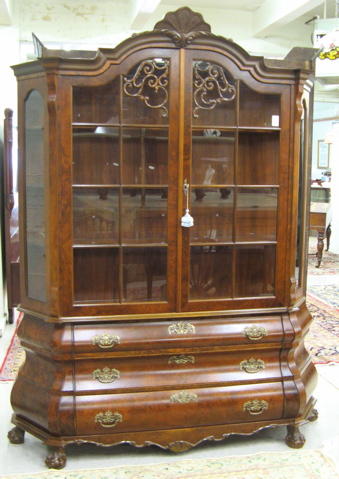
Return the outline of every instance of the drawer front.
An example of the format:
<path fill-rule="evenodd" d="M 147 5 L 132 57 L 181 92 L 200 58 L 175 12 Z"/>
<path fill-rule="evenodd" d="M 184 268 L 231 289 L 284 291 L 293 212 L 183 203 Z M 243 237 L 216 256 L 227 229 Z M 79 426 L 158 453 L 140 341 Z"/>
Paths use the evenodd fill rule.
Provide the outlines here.
<path fill-rule="evenodd" d="M 129 394 L 76 396 L 76 412 L 77 434 L 81 435 L 92 434 L 108 434 L 132 431 L 155 430 L 195 427 L 210 425 L 242 423 L 257 421 L 277 420 L 281 418 L 283 413 L 283 392 L 281 383 L 270 383 L 270 384 L 194 389 L 157 391 Z"/>
<path fill-rule="evenodd" d="M 107 323 L 74 325 L 74 342 L 75 354 L 83 354 L 97 352 L 103 353 L 112 352 L 169 349 L 178 348 L 227 346 L 239 344 L 281 343 L 283 336 L 282 319 L 280 315 L 266 317 L 230 318 L 202 320 L 198 319 L 178 321 L 125 323 Z"/>
<path fill-rule="evenodd" d="M 193 352 L 163 355 L 89 360 L 77 360 L 75 366 L 75 387 L 78 394 L 95 391 L 102 392 L 120 392 L 124 389 L 128 390 L 135 389 L 144 390 L 149 388 L 191 386 L 198 384 L 205 384 L 216 385 L 226 383 L 238 383 L 273 380 L 278 380 L 282 377 L 279 361 L 279 350 L 250 350 L 241 351 L 204 353 L 197 353 Z"/>

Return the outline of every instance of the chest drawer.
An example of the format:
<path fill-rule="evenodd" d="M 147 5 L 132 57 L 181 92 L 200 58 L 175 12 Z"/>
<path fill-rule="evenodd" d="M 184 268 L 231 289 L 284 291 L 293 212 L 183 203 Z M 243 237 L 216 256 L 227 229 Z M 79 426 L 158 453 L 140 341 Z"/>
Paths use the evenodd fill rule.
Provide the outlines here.
<path fill-rule="evenodd" d="M 191 320 L 179 321 L 167 321 L 128 323 L 107 323 L 74 325 L 74 346 L 75 354 L 81 355 L 96 352 L 134 351 L 168 349 L 174 349 L 198 347 L 224 346 L 266 343 L 281 343 L 284 336 L 281 314 L 263 317 L 229 318 L 204 320 L 195 318 Z"/>
<path fill-rule="evenodd" d="M 191 386 L 198 384 L 205 384 L 216 385 L 225 383 L 260 382 L 274 379 L 279 380 L 281 373 L 279 358 L 279 350 L 250 350 L 203 353 L 194 352 L 164 355 L 98 359 L 94 360 L 77 360 L 75 366 L 75 387 L 78 394 L 95 391 L 101 392 L 110 391 L 116 393 L 126 390 L 136 389 L 143 390 L 149 388 Z"/>
<path fill-rule="evenodd" d="M 76 404 L 77 434 L 108 434 L 132 431 L 155 430 L 194 427 L 209 425 L 243 423 L 261 420 L 277 420 L 281 418 L 283 413 L 283 392 L 281 383 L 272 383 L 268 384 L 225 387 L 159 391 L 138 393 L 131 395 L 124 394 L 108 395 L 76 396 Z"/>

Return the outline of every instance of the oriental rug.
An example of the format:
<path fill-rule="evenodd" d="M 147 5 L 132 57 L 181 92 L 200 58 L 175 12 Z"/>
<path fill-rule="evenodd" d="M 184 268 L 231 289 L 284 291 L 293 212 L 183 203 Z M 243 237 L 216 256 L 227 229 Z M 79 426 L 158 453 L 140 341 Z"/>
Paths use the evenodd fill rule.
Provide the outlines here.
<path fill-rule="evenodd" d="M 338 479 L 339 476 L 332 461 L 319 450 L 307 450 L 303 451 L 294 451 L 283 453 L 261 453 L 253 455 L 194 460 L 185 460 L 177 462 L 146 465 L 121 466 L 108 468 L 77 471 L 61 471 L 51 470 L 41 473 L 20 475 L 0 476 L 3 479 L 130 479 L 265 479 Z"/>

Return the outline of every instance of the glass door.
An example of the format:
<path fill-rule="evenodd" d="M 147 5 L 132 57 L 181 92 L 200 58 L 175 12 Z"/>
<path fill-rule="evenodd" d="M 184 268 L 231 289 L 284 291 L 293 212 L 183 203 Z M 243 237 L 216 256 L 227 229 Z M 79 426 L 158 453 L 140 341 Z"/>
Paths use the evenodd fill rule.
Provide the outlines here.
<path fill-rule="evenodd" d="M 170 110 L 176 100 L 170 86 L 171 59 L 150 57 L 133 65 L 103 87 L 73 87 L 73 254 L 74 276 L 74 304 L 124 305 L 131 308 L 142 303 L 152 303 L 165 310 L 174 309 L 175 290 L 168 285 L 175 272 L 176 240 L 175 218 L 170 219 L 169 210 L 176 211 L 177 198 L 175 192 L 169 189 L 170 181 L 176 181 L 177 165 L 170 161 L 176 150 L 175 129 L 170 128 Z"/>

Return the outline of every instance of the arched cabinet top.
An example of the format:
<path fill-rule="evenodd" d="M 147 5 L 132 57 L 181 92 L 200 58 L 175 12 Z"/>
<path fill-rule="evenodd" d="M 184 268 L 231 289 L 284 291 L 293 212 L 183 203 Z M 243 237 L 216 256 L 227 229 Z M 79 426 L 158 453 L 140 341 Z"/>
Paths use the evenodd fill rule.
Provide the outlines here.
<path fill-rule="evenodd" d="M 150 48 L 163 49 L 202 49 L 219 53 L 231 59 L 240 71 L 248 71 L 254 79 L 261 81 L 274 81 L 275 77 L 279 82 L 286 82 L 295 81 L 296 70 L 301 70 L 309 74 L 314 71 L 316 51 L 312 48 L 293 48 L 284 59 L 269 59 L 259 56 L 251 56 L 240 46 L 231 40 L 212 34 L 210 25 L 205 22 L 201 14 L 194 12 L 187 7 L 182 7 L 176 11 L 167 13 L 162 21 L 157 22 L 152 31 L 135 34 L 122 42 L 115 48 L 101 48 L 96 51 L 81 51 L 49 50 L 33 33 L 33 38 L 37 60 L 13 66 L 14 73 L 18 77 L 46 71 L 57 71 L 63 74 L 78 74 L 97 75 L 105 72 L 111 65 L 120 63 L 128 56 L 134 52 Z"/>

